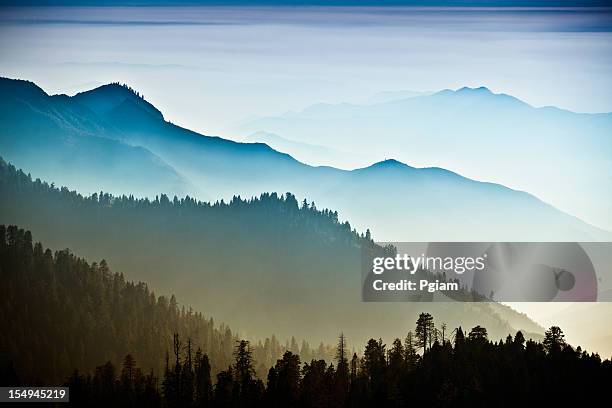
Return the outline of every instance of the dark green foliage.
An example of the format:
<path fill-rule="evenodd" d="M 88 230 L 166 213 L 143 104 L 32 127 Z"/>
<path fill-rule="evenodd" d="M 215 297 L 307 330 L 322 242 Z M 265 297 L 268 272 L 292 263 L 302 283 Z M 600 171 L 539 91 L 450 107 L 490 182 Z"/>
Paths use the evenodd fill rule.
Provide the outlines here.
<path fill-rule="evenodd" d="M 174 299 L 155 298 L 144 285 L 126 282 L 121 275 L 111 273 L 105 263 L 90 265 L 67 250 L 54 253 L 33 242 L 31 234 L 15 227 L 0 226 L 0 273 L 4 284 L 0 286 L 2 345 L 18 368 L 3 363 L 2 384 L 20 384 L 20 375 L 31 386 L 39 378 L 46 384 L 68 367 L 82 367 L 86 375 L 75 371 L 65 380 L 71 391 L 72 404 L 80 406 L 157 407 L 352 407 L 373 406 L 392 407 L 415 406 L 517 406 L 580 403 L 585 396 L 604 399 L 612 377 L 612 362 L 567 345 L 559 327 L 550 327 L 542 344 L 525 338 L 521 332 L 500 342 L 489 342 L 485 328 L 476 325 L 465 338 L 461 327 L 454 331 L 454 341 L 436 340 L 420 356 L 416 354 L 412 333 L 408 334 L 404 343 L 396 338 L 388 352 L 382 340 L 369 340 L 360 359 L 356 354 L 347 362 L 344 335 L 340 336 L 336 352 L 337 368 L 321 359 L 302 364 L 300 357 L 287 350 L 269 371 L 266 385 L 256 376 L 254 355 L 282 351 L 277 341 L 266 341 L 266 347 L 252 349 L 247 340 L 236 341 L 229 330 L 217 330 L 199 314 L 179 310 Z M 229 359 L 224 371 L 212 368 L 208 355 L 201 350 L 193 351 L 193 344 L 206 344 L 206 352 L 225 357 L 224 341 L 229 344 Z M 92 369 L 90 361 L 126 351 L 124 356 Z M 423 326 L 434 332 L 433 318 L 430 314 L 417 322 L 417 330 Z M 161 360 L 163 369 L 142 369 L 146 365 L 154 365 Z M 166 333 L 177 328 L 185 335 Z M 205 343 L 203 333 L 215 339 Z M 210 378 L 217 371 L 215 385 Z"/>
<path fill-rule="evenodd" d="M 545 337 L 543 341 L 543 345 L 545 349 L 548 353 L 558 353 L 562 348 L 565 344 L 564 334 L 562 332 L 560 328 L 556 326 L 553 326 L 545 332 Z"/>
<path fill-rule="evenodd" d="M 255 392 L 246 395 L 240 392 L 242 377 L 238 372 L 251 365 L 245 343 L 240 342 L 235 357 L 235 364 L 218 374 L 212 406 L 227 407 L 254 406 L 279 407 L 363 407 L 456 406 L 501 407 L 580 403 L 585 396 L 605 398 L 607 390 L 606 386 L 612 378 L 612 365 L 609 360 L 603 361 L 595 354 L 589 354 L 564 343 L 555 351 L 547 352 L 542 344 L 529 340 L 523 348 L 524 339 L 520 332 L 503 342 L 490 342 L 483 337 L 484 327 L 475 327 L 469 332 L 475 334 L 459 341 L 454 348 L 451 341 L 434 342 L 421 357 L 413 358 L 411 335 L 405 344 L 396 338 L 385 359 L 385 346 L 381 340 L 370 339 L 360 360 L 355 354 L 351 360 L 349 380 L 346 390 L 336 386 L 343 374 L 321 359 L 304 363 L 300 371 L 300 358 L 287 351 L 269 371 L 265 392 L 262 383 L 246 374 L 247 381 L 254 385 Z"/>
<path fill-rule="evenodd" d="M 214 327 L 212 319 L 206 319 L 199 313 L 179 307 L 174 297 L 157 296 L 143 283 L 127 282 L 121 274 L 111 272 L 105 261 L 90 264 L 66 250 L 53 252 L 39 243 L 33 244 L 31 234 L 14 226 L 0 226 L 0 276 L 3 282 L 0 286 L 0 348 L 15 360 L 19 377 L 30 380 L 39 379 L 48 383 L 57 383 L 74 369 L 91 369 L 102 361 L 108 360 L 120 365 L 122 356 L 131 355 L 123 361 L 124 373 L 128 379 L 133 378 L 133 358 L 147 371 L 162 372 L 164 352 L 169 349 L 168 341 L 174 331 L 194 339 L 211 357 L 217 367 L 226 366 L 230 361 L 234 335 L 226 327 Z"/>
<path fill-rule="evenodd" d="M 117 370 L 110 361 L 103 365 L 96 368 L 93 374 L 82 375 L 77 370 L 69 377 L 66 384 L 70 389 L 70 401 L 72 406 L 103 407 L 113 406 L 128 407 L 161 407 L 162 400 L 157 385 L 157 378 L 151 373 L 144 375 L 131 355 L 126 355 L 122 369 L 118 376 Z"/>
<path fill-rule="evenodd" d="M 286 348 L 284 339 L 289 338 L 334 342 L 338 321 L 344 321 L 343 328 L 355 341 L 364 342 L 367 338 L 361 331 L 360 320 L 378 318 L 379 313 L 389 314 L 389 320 L 411 326 L 420 311 L 418 304 L 380 305 L 384 311 L 378 311 L 360 302 L 356 295 L 363 290 L 360 279 L 353 278 L 362 265 L 362 248 L 375 252 L 382 250 L 364 235 L 357 234 L 347 222 L 340 223 L 336 211 L 319 210 L 311 203 L 297 203 L 293 195 L 264 194 L 257 198 L 247 200 L 236 197 L 229 202 L 204 203 L 187 197 L 171 199 L 164 195 L 152 200 L 98 193 L 88 197 L 38 181 L 0 160 L 0 222 L 25 226 L 35 232 L 38 239 L 55 249 L 68 248 L 90 260 L 106 259 L 115 271 L 121 271 L 131 280 L 148 282 L 149 287 L 175 294 L 184 303 L 253 336 L 261 338 L 263 343 L 252 343 L 257 375 L 264 379 L 270 366 L 288 349 L 305 361 L 316 359 L 332 360 L 335 350 L 316 346 L 303 348 L 300 341 L 291 342 Z M 427 310 L 453 326 L 482 324 L 495 337 L 504 336 L 516 326 L 532 337 L 541 329 L 528 319 L 501 305 L 492 303 L 468 304 L 432 303 Z M 230 362 L 234 340 L 222 331 L 224 360 Z M 283 340 L 280 344 L 272 339 L 267 343 L 262 340 L 274 332 Z M 225 368 L 216 366 L 216 357 L 210 353 L 212 369 Z M 118 365 L 124 353 L 120 353 L 113 362 Z M 387 335 L 394 325 L 388 325 L 383 335 Z M 339 292 L 339 284 L 347 289 Z"/>
<path fill-rule="evenodd" d="M 475 326 L 477 327 L 472 328 L 469 334 L 468 335 L 468 339 L 475 342 L 485 342 L 488 340 L 488 336 L 486 328 L 479 326 Z"/>
<path fill-rule="evenodd" d="M 415 332 L 417 340 L 417 345 L 424 350 L 431 347 L 432 343 L 434 328 L 433 317 L 428 313 L 421 313 L 418 318 Z"/>
<path fill-rule="evenodd" d="M 31 233 L 13 226 L 0 226 L 0 342 L 2 378 L 14 385 L 18 378 L 31 383 L 57 384 L 75 369 L 89 371 L 105 360 L 124 367 L 120 377 L 133 380 L 135 361 L 147 372 L 161 373 L 165 366 L 180 382 L 166 384 L 171 387 L 194 389 L 201 398 L 208 398 L 211 392 L 210 370 L 216 372 L 231 363 L 236 337 L 227 326 L 215 327 L 212 319 L 207 319 L 200 313 L 179 306 L 175 297 L 156 296 L 145 284 L 126 281 L 122 274 L 111 272 L 105 261 L 90 264 L 66 250 L 53 252 L 39 243 L 33 244 Z M 272 340 L 248 349 L 250 366 L 240 366 L 242 375 L 255 373 L 250 353 L 257 355 L 265 370 L 285 351 L 273 335 Z M 330 352 L 326 347 L 318 354 L 329 359 Z M 168 350 L 174 351 L 168 364 L 164 356 Z M 189 340 L 185 344 L 180 344 L 178 335 Z M 184 376 L 180 367 L 187 367 Z M 174 344 L 169 342 L 175 332 Z"/>
<path fill-rule="evenodd" d="M 438 332 L 429 313 L 420 314 L 414 336 L 409 332 L 403 345 L 397 338 L 388 351 L 382 340 L 369 340 L 361 358 L 354 353 L 349 363 L 344 334 L 334 351 L 322 344 L 316 350 L 294 338 L 283 347 L 274 336 L 252 347 L 247 340 L 239 341 L 227 326 L 218 327 L 198 313 L 180 307 L 174 297 L 156 297 L 144 283 L 135 284 L 110 271 L 106 261 L 90 264 L 66 250 L 54 252 L 33 241 L 30 233 L 17 228 L 0 226 L 0 364 L 1 384 L 48 384 L 68 381 L 74 405 L 88 406 L 245 407 L 268 406 L 282 407 L 439 406 L 522 406 L 580 403 L 583 396 L 604 398 L 612 378 L 611 362 L 568 345 L 559 327 L 549 329 L 542 343 L 526 340 L 521 331 L 499 343 L 489 341 L 486 328 L 475 325 L 466 336 L 460 326 L 447 341 L 444 324 Z M 238 221 L 286 246 L 288 240 L 300 245 L 306 237 L 326 237 L 321 244 L 313 241 L 312 246 L 331 247 L 331 251 L 372 242 L 354 233 L 347 224 L 338 224 L 336 213 L 316 210 L 313 204 L 299 207 L 293 196 L 262 195 L 259 199 L 208 204 L 186 199 L 170 201 L 165 195 L 154 201 L 99 194 L 88 198 L 35 181 L 2 162 L 0 168 L 2 191 L 25 204 L 44 197 L 47 204 L 58 211 L 38 214 L 39 222 L 58 222 L 49 216 L 60 214 L 67 230 L 91 232 L 85 238 L 106 233 L 101 242 L 113 247 L 110 231 L 133 216 L 142 217 L 137 228 L 119 242 L 134 240 L 134 248 L 144 239 L 159 240 L 154 228 L 143 232 L 144 226 L 171 218 L 192 235 L 204 227 L 220 233 L 219 218 L 231 230 Z M 203 240 L 207 251 L 224 250 L 211 241 Z M 269 223 L 279 217 L 286 217 L 282 224 Z M 186 239 L 184 245 L 203 250 Z M 334 358 L 337 366 L 326 363 Z M 267 385 L 261 382 L 267 372 Z"/>
<path fill-rule="evenodd" d="M 300 384 L 300 358 L 289 351 L 286 351 L 282 358 L 278 360 L 275 366 L 270 369 L 268 377 L 268 386 L 266 394 L 266 401 L 269 406 L 279 407 L 294 406 L 298 403 Z"/>
<path fill-rule="evenodd" d="M 173 198 L 163 194 L 153 200 L 124 196 L 117 197 L 104 193 L 86 196 L 36 180 L 0 160 L 0 222 L 27 226 L 51 247 L 60 248 L 68 247 L 88 259 L 107 259 L 112 268 L 128 274 L 130 279 L 146 281 L 149 285 L 177 295 L 184 302 L 199 310 L 205 310 L 217 319 L 232 322 L 232 326 L 261 337 L 274 333 L 288 337 L 321 339 L 328 332 L 307 330 L 296 332 L 300 327 L 276 324 L 275 319 L 287 319 L 290 312 L 292 321 L 307 321 L 323 314 L 340 314 L 351 310 L 347 302 L 340 302 L 349 310 L 341 311 L 313 301 L 313 291 L 330 292 L 339 278 L 360 269 L 362 245 L 374 245 L 372 241 L 355 232 L 349 224 L 339 222 L 337 211 L 317 210 L 314 204 L 299 205 L 294 194 L 266 193 L 251 199 L 234 198 L 228 202 L 201 202 L 189 197 Z M 309 304 L 311 308 L 291 306 L 302 303 Z M 283 354 L 278 354 L 269 359 L 273 363 Z M 350 283 L 359 291 L 359 280 Z M 299 342 L 289 349 L 296 353 Z M 231 359 L 231 350 L 226 357 Z"/>
<path fill-rule="evenodd" d="M 263 392 L 263 383 L 255 378 L 255 371 L 253 367 L 254 361 L 253 362 L 252 351 L 249 342 L 245 340 L 241 340 L 237 342 L 234 353 L 235 361 L 233 368 L 234 376 L 234 397 L 237 401 L 239 406 L 252 406 L 260 399 Z"/>
<path fill-rule="evenodd" d="M 81 376 L 77 373 L 69 378 L 69 384 L 79 402 L 85 401 L 100 404 L 115 401 L 118 406 L 129 406 L 146 401 L 148 407 L 161 403 L 166 406 L 195 407 L 294 407 L 299 408 L 366 407 L 453 406 L 504 407 L 554 404 L 563 406 L 580 403 L 585 398 L 605 398 L 608 384 L 612 379 L 612 365 L 609 360 L 603 361 L 595 354 L 589 354 L 565 344 L 549 353 L 542 344 L 529 340 L 523 348 L 522 334 L 518 332 L 515 337 L 509 336 L 505 342 L 492 343 L 478 335 L 459 341 L 454 348 L 450 341 L 436 342 L 411 364 L 410 340 L 405 346 L 396 338 L 386 359 L 382 341 L 371 339 L 367 344 L 359 367 L 357 354 L 352 357 L 348 386 L 345 390 L 337 386 L 341 374 L 323 360 L 313 360 L 300 368 L 300 358 L 289 351 L 269 371 L 266 388 L 260 380 L 253 378 L 251 368 L 253 362 L 248 351 L 248 342 L 240 341 L 237 347 L 234 364 L 218 374 L 214 392 L 199 400 L 191 390 L 180 399 L 176 398 L 175 389 L 168 387 L 169 382 L 175 381 L 171 370 L 166 370 L 161 392 L 155 390 L 153 374 L 143 377 L 129 356 L 125 358 L 121 375 L 117 380 L 114 367 L 109 363 L 97 368 L 93 376 Z M 178 358 L 180 368 L 175 371 L 185 373 L 189 358 L 185 356 Z M 475 327 L 470 333 L 482 333 L 482 327 Z"/>

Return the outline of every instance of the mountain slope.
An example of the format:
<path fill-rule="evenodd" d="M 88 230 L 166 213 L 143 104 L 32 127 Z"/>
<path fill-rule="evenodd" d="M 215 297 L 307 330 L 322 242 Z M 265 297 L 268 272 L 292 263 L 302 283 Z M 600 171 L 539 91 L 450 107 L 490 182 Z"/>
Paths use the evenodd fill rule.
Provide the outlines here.
<path fill-rule="evenodd" d="M 196 196 L 214 198 L 224 196 L 228 198 L 235 194 L 256 195 L 264 191 L 289 191 L 288 178 L 304 177 L 304 171 L 309 168 L 287 155 L 276 151 L 263 143 L 239 143 L 217 137 L 205 136 L 180 127 L 164 120 L 162 115 L 149 104 L 134 94 L 132 90 L 118 85 L 101 87 L 75 95 L 73 101 L 96 111 L 101 119 L 120 131 L 115 137 L 129 144 L 143 146 L 161 157 L 182 173 L 195 180 Z M 228 183 L 233 187 L 228 189 Z"/>
<path fill-rule="evenodd" d="M 165 121 L 160 112 L 127 87 L 111 84 L 71 97 L 49 97 L 41 91 L 34 97 L 27 92 L 33 85 L 3 79 L 2 84 L 11 84 L 2 117 L 3 152 L 8 160 L 33 165 L 29 168 L 36 176 L 57 177 L 57 182 L 86 191 L 97 191 L 102 188 L 117 193 L 129 193 L 152 196 L 160 192 L 175 194 L 176 189 L 167 175 L 152 167 L 151 161 L 165 169 L 172 168 L 190 183 L 185 188 L 191 196 L 212 200 L 223 198 L 229 200 L 235 195 L 246 197 L 256 196 L 263 192 L 292 192 L 300 199 L 305 198 L 325 207 L 339 209 L 341 218 L 349 219 L 361 230 L 371 228 L 378 240 L 399 241 L 481 240 L 486 241 L 559 240 L 584 241 L 609 239 L 610 235 L 561 212 L 530 195 L 493 184 L 477 182 L 438 168 L 415 168 L 390 160 L 362 169 L 348 171 L 327 167 L 311 167 L 260 143 L 239 143 L 215 137 L 201 135 Z M 57 164 L 57 155 L 70 157 L 70 172 L 58 172 L 51 166 L 42 169 L 37 163 Z M 38 107 L 12 116 L 9 111 L 26 105 Z M 18 137 L 23 141 L 18 153 L 10 140 Z M 94 141 L 115 149 L 91 146 Z M 126 152 L 140 152 L 139 158 L 130 156 Z"/>
<path fill-rule="evenodd" d="M 85 106 L 64 95 L 49 96 L 33 83 L 2 78 L 0 82 L 0 92 L 3 96 L 0 101 L 0 152 L 18 165 L 28 168 L 37 177 L 50 177 L 67 186 L 91 192 L 101 189 L 129 194 L 135 186 L 139 186 L 138 192 L 149 195 L 156 193 L 160 187 L 172 194 L 183 194 L 189 191 L 189 182 L 158 156 L 141 146 L 129 145 L 116 138 L 117 130 Z M 151 180 L 155 180 L 157 185 L 151 186 Z"/>
<path fill-rule="evenodd" d="M 4 284 L 0 288 L 0 348 L 0 374 L 4 374 L 7 362 L 12 362 L 18 378 L 24 383 L 63 384 L 74 371 L 89 372 L 106 360 L 118 366 L 127 354 L 132 355 L 146 374 L 152 371 L 158 377 L 164 373 L 166 352 L 171 352 L 173 333 L 178 334 L 184 345 L 189 338 L 194 352 L 199 349 L 209 357 L 213 375 L 231 365 L 239 334 L 223 324 L 219 324 L 177 301 L 175 296 L 156 296 L 147 283 L 127 281 L 123 274 L 111 271 L 105 260 L 89 263 L 66 249 L 53 252 L 34 240 L 31 232 L 12 226 L 0 225 L 0 275 Z M 281 345 L 274 335 L 263 342 L 253 342 L 251 346 L 258 376 L 264 379 L 269 369 L 288 348 Z M 305 360 L 318 357 L 331 362 L 333 355 L 329 346 L 311 350 L 307 343 L 302 343 L 301 357 Z"/>
<path fill-rule="evenodd" d="M 322 340 L 332 344 L 338 332 L 343 331 L 352 344 L 361 344 L 373 335 L 389 338 L 402 337 L 413 327 L 419 312 L 428 311 L 450 327 L 485 325 L 493 338 L 502 338 L 519 328 L 536 337 L 543 331 L 527 318 L 502 305 L 483 303 L 365 303 L 361 301 L 361 246 L 375 244 L 351 230 L 350 224 L 339 222 L 335 212 L 317 210 L 309 206 L 299 206 L 294 196 L 269 194 L 247 201 L 236 199 L 227 204 L 200 203 L 188 198 L 172 201 L 165 196 L 153 201 L 107 195 L 86 197 L 34 181 L 13 167 L 0 162 L 0 223 L 18 223 L 36 231 L 37 237 L 57 248 L 68 247 L 89 259 L 105 258 L 113 269 L 124 271 L 130 279 L 145 280 L 153 286 L 175 294 L 197 309 L 204 310 L 241 331 L 247 338 L 260 337 L 273 332 L 283 338 L 293 335 L 317 343 Z"/>
<path fill-rule="evenodd" d="M 371 166 L 350 172 L 342 178 L 341 185 L 328 193 L 334 197 L 331 201 L 338 208 L 345 208 L 343 215 L 356 222 L 359 228 L 366 227 L 360 222 L 373 214 L 378 225 L 385 225 L 384 234 L 398 241 L 517 241 L 604 240 L 609 239 L 610 234 L 586 224 L 576 218 L 562 213 L 551 206 L 524 192 L 512 190 L 498 184 L 477 182 L 440 168 L 414 168 L 394 160 L 387 160 Z M 358 197 L 360 205 L 350 205 Z M 322 203 L 328 206 L 328 200 Z"/>
<path fill-rule="evenodd" d="M 612 183 L 610 179 L 612 172 L 612 114 L 580 114 L 551 107 L 535 108 L 507 94 L 495 94 L 485 87 L 441 91 L 433 94 L 368 105 L 342 104 L 317 104 L 298 112 L 251 121 L 236 128 L 235 132 L 246 134 L 258 131 L 274 133 L 296 141 L 323 145 L 337 149 L 347 149 L 362 155 L 365 159 L 353 159 L 359 165 L 386 157 L 392 150 L 394 158 L 421 166 L 452 166 L 453 170 L 472 178 L 488 180 L 530 192 L 561 209 L 608 230 L 612 229 Z"/>
<path fill-rule="evenodd" d="M 348 169 L 352 168 L 351 164 L 354 159 L 355 154 L 329 148 L 324 146 L 292 141 L 272 133 L 262 132 L 256 132 L 246 137 L 243 141 L 251 143 L 264 143 L 278 151 L 290 154 L 293 157 L 302 162 L 317 166 L 321 166 L 333 164 L 337 167 Z"/>

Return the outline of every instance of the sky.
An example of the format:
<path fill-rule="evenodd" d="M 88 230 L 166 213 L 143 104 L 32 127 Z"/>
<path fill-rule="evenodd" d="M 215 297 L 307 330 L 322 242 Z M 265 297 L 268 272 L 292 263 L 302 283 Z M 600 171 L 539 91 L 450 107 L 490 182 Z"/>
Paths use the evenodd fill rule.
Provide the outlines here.
<path fill-rule="evenodd" d="M 488 86 L 492 91 L 511 94 L 537 106 L 553 105 L 581 112 L 612 112 L 612 77 L 609 73 L 612 65 L 612 14 L 607 11 L 539 10 L 500 10 L 360 8 L 345 9 L 309 8 L 105 8 L 92 12 L 82 8 L 0 8 L 0 75 L 32 80 L 51 93 L 73 93 L 113 81 L 125 82 L 142 93 L 173 122 L 204 133 L 236 138 L 243 136 L 225 133 L 237 123 L 259 116 L 277 115 L 290 110 L 298 110 L 316 102 L 360 102 L 381 91 L 434 91 L 447 88 Z"/>

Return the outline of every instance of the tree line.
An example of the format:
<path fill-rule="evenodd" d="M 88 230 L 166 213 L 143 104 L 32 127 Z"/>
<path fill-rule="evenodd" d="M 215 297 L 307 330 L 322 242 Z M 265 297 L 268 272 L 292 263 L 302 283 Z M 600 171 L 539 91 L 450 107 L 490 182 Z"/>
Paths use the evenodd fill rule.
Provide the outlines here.
<path fill-rule="evenodd" d="M 473 406 L 482 407 L 499 406 L 566 405 L 605 396 L 612 377 L 612 363 L 567 344 L 560 328 L 555 326 L 546 331 L 543 341 L 526 340 L 520 331 L 504 340 L 489 341 L 486 329 L 478 325 L 465 334 L 461 327 L 454 329 L 447 338 L 434 328 L 432 315 L 423 312 L 417 321 L 414 333 L 410 331 L 402 342 L 398 337 L 389 347 L 380 339 L 370 339 L 361 354 L 349 356 L 344 335 L 340 334 L 333 361 L 314 359 L 302 362 L 299 356 L 287 350 L 269 370 L 265 378 L 258 378 L 254 369 L 255 362 L 250 344 L 247 340 L 236 340 L 232 364 L 212 377 L 208 357 L 188 339 L 183 342 L 175 333 L 171 353 L 166 353 L 165 369 L 159 382 L 153 373 L 145 374 L 137 367 L 131 354 L 126 356 L 119 371 L 109 362 L 97 368 L 93 374 L 74 373 L 67 381 L 73 404 L 89 406 L 212 407 L 346 407 Z"/>

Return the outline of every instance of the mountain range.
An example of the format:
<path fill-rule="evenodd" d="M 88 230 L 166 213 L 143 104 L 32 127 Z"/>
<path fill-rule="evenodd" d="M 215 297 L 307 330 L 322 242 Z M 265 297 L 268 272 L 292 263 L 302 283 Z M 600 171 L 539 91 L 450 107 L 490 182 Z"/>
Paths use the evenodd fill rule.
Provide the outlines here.
<path fill-rule="evenodd" d="M 322 166 L 333 162 L 337 168 L 350 169 L 357 155 L 353 153 L 349 153 L 324 146 L 294 141 L 280 136 L 273 133 L 263 132 L 256 132 L 244 138 L 243 141 L 249 143 L 263 143 L 280 152 L 289 154 L 296 159 L 302 162 L 317 166 Z"/>
<path fill-rule="evenodd" d="M 234 134 L 272 133 L 293 141 L 317 144 L 354 153 L 356 157 L 345 157 L 343 164 L 351 160 L 354 166 L 361 166 L 388 157 L 392 151 L 394 158 L 420 166 L 438 166 L 448 168 L 472 179 L 491 181 L 531 193 L 558 208 L 604 229 L 612 229 L 612 122 L 612 113 L 585 114 L 568 111 L 553 107 L 534 107 L 510 95 L 493 92 L 486 87 L 464 88 L 420 95 L 403 92 L 374 103 L 357 104 L 351 103 L 328 104 L 318 103 L 297 112 L 291 112 L 278 116 L 260 118 L 239 124 L 231 130 Z M 288 153 L 299 155 L 303 152 L 295 145 Z M 334 165 L 333 160 L 323 164 Z"/>
<path fill-rule="evenodd" d="M 503 239 L 610 239 L 608 234 L 559 211 L 531 195 L 499 185 L 474 181 L 442 168 L 414 168 L 391 158 L 353 171 L 307 165 L 262 143 L 241 143 L 195 133 L 166 121 L 161 112 L 128 87 L 112 83 L 74 96 L 49 95 L 30 81 L 0 79 L 0 145 L 2 156 L 35 176 L 86 194 L 102 190 L 120 194 L 155 197 L 162 193 L 213 200 L 240 194 L 247 197 L 265 192 L 294 191 L 299 198 L 315 199 L 319 208 L 335 208 L 359 230 L 372 229 L 373 236 L 401 237 L 400 240 Z M 313 257 L 304 252 L 304 241 L 283 250 L 284 241 L 263 239 L 263 247 L 253 245 L 257 229 L 227 220 L 228 231 L 212 229 L 205 223 L 221 219 L 218 215 L 187 223 L 179 211 L 144 218 L 136 212 L 115 218 L 116 209 L 102 201 L 94 207 L 84 206 L 63 188 L 60 199 L 39 193 L 18 198 L 11 189 L 2 195 L 2 222 L 24 224 L 56 248 L 73 248 L 91 259 L 107 258 L 117 270 L 128 272 L 131 279 L 142 279 L 181 296 L 185 301 L 250 334 L 277 332 L 280 336 L 297 335 L 314 340 L 342 328 L 359 342 L 365 334 L 360 324 L 394 335 L 400 321 L 400 331 L 423 305 L 371 304 L 363 306 L 354 292 L 358 290 L 349 266 L 338 269 L 328 262 L 316 276 L 321 280 L 332 270 L 344 272 L 325 277 L 325 296 L 313 284 Z M 486 319 L 494 336 L 503 335 L 510 329 L 522 328 L 530 333 L 541 333 L 541 328 L 524 316 L 498 304 L 465 305 L 460 307 L 432 305 L 426 308 L 450 323 L 465 324 Z M 228 249 L 258 254 L 260 261 L 250 273 L 266 278 L 262 287 L 253 286 L 219 255 Z M 318 319 L 316 331 L 313 325 L 292 327 L 291 318 Z M 339 288 L 347 282 L 355 290 L 344 294 Z M 279 264 L 278 253 L 293 254 Z M 279 298 L 269 296 L 281 289 L 286 295 Z M 243 262 L 239 270 L 248 271 L 253 266 Z M 329 238 L 313 237 L 312 241 L 331 242 Z M 15 180 L 14 174 L 8 171 L 5 181 Z M 269 213 L 270 220 L 278 220 L 277 212 Z M 337 325 L 343 314 L 346 324 Z M 213 260 L 207 267 L 203 259 Z M 235 240 L 244 235 L 245 242 Z"/>
<path fill-rule="evenodd" d="M 324 166 L 314 167 L 301 162 L 262 143 L 240 143 L 190 131 L 165 120 L 162 113 L 127 86 L 111 84 L 72 96 L 48 94 L 31 82 L 2 78 L 0 82 L 3 97 L 0 103 L 0 150 L 5 159 L 41 178 L 87 193 L 103 190 L 113 193 L 152 197 L 160 193 L 192 196 L 204 200 L 229 199 L 235 195 L 250 197 L 265 192 L 293 192 L 300 200 L 305 198 L 321 207 L 338 209 L 341 219 L 347 219 L 362 232 L 369 227 L 377 240 L 401 241 L 480 240 L 484 241 L 561 240 L 586 241 L 609 239 L 610 233 L 596 228 L 558 210 L 527 193 L 510 189 L 498 184 L 475 181 L 441 168 L 418 168 L 390 159 L 350 171 Z M 437 94 L 436 98 L 455 98 L 455 93 Z"/>
<path fill-rule="evenodd" d="M 361 276 L 362 250 L 381 250 L 366 234 L 358 234 L 349 224 L 338 221 L 337 212 L 317 209 L 307 204 L 299 204 L 294 195 L 265 194 L 250 200 L 234 198 L 231 202 L 210 204 L 187 198 L 170 200 L 165 194 L 154 200 L 98 194 L 87 196 L 35 180 L 0 159 L 0 224 L 13 222 L 28 225 L 37 236 L 57 248 L 68 248 L 92 261 L 102 261 L 129 278 L 143 281 L 157 290 L 174 293 L 188 305 L 238 329 L 241 335 L 256 340 L 274 333 L 283 340 L 295 336 L 317 345 L 321 340 L 332 345 L 341 330 L 353 344 L 360 344 L 374 333 L 385 338 L 404 337 L 413 326 L 420 312 L 427 311 L 450 327 L 485 325 L 492 338 L 503 338 L 519 329 L 527 336 L 539 339 L 544 330 L 524 315 L 498 303 L 427 302 L 377 303 L 363 302 Z"/>

